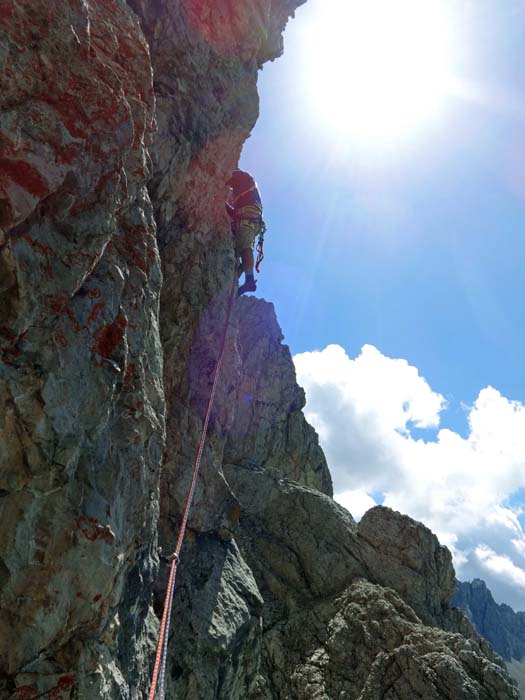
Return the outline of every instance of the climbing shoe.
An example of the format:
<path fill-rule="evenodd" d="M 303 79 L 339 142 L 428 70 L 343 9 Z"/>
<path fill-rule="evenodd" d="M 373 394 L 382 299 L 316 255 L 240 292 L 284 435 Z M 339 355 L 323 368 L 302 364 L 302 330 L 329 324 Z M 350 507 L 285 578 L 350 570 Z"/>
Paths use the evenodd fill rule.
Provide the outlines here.
<path fill-rule="evenodd" d="M 256 291 L 256 283 L 253 277 L 251 277 L 246 280 L 238 289 L 238 296 L 240 296 L 247 292 L 252 292 Z"/>

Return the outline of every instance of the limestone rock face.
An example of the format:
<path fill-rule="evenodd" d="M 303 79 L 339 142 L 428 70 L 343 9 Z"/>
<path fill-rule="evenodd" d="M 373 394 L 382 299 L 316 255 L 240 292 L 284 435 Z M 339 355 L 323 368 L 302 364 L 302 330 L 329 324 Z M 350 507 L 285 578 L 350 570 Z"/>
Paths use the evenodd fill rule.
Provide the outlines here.
<path fill-rule="evenodd" d="M 261 615 L 263 601 L 252 573 L 242 557 L 235 542 L 225 542 L 206 535 L 199 535 L 195 540 L 190 539 L 184 556 L 185 566 L 181 566 L 177 586 L 173 625 L 174 633 L 170 642 L 170 673 L 167 684 L 167 696 L 175 698 L 211 698 L 219 696 L 226 698 L 249 698 L 257 673 L 261 649 Z M 191 615 L 186 609 L 191 603 Z"/>
<path fill-rule="evenodd" d="M 224 204 L 228 179 L 258 115 L 257 74 L 261 65 L 282 52 L 282 30 L 301 0 L 31 0 L 18 0 L 0 11 L 1 106 L 0 121 L 0 393 L 3 407 L 0 416 L 0 700 L 142 700 L 146 695 L 167 574 L 167 559 L 176 539 L 223 332 L 227 330 L 225 357 L 177 579 L 168 661 L 167 698 L 190 700 L 405 700 L 424 699 L 516 700 L 517 694 L 500 661 L 449 602 L 455 581 L 449 554 L 425 527 L 385 508 L 372 509 L 360 523 L 332 500 L 331 478 L 317 437 L 301 413 L 305 401 L 271 304 L 258 299 L 236 299 L 227 329 L 226 312 L 236 286 L 233 246 Z"/>
<path fill-rule="evenodd" d="M 401 518 L 394 512 L 387 509 L 372 508 L 366 513 L 359 524 L 359 535 L 369 545 L 364 551 L 364 559 L 369 570 L 376 572 L 377 581 L 396 590 L 411 606 L 423 621 L 432 625 L 445 626 L 450 616 L 450 600 L 454 590 L 455 579 L 450 552 L 439 544 L 437 539 L 429 529 L 409 518 Z"/>
<path fill-rule="evenodd" d="M 283 648 L 278 638 L 284 628 L 272 630 L 267 636 L 268 653 L 275 659 L 286 658 L 288 662 L 295 657 L 295 663 L 275 674 L 262 685 L 261 698 L 284 697 L 296 700 L 345 698 L 360 700 L 395 700 L 399 698 L 432 700 L 487 699 L 515 697 L 504 672 L 498 665 L 489 662 L 480 655 L 478 644 L 459 635 L 424 626 L 414 613 L 395 592 L 363 580 L 357 580 L 338 598 L 330 602 L 321 602 L 307 612 L 292 615 L 286 623 L 292 642 Z"/>
<path fill-rule="evenodd" d="M 136 18 L 125 3 L 114 0 L 84 2 L 23 0 L 3 4 L 0 14 L 0 290 L 0 658 L 0 698 L 44 697 L 125 698 L 143 693 L 148 673 L 145 645 L 154 622 L 150 593 L 156 570 L 155 540 L 158 509 L 158 465 L 163 451 L 164 409 L 158 315 L 161 276 L 153 213 L 146 185 L 150 173 L 147 149 L 154 122 L 154 96 L 148 46 Z"/>
<path fill-rule="evenodd" d="M 305 402 L 304 391 L 297 384 L 294 367 L 288 347 L 282 344 L 283 336 L 276 319 L 273 305 L 259 299 L 246 297 L 240 299 L 236 306 L 236 324 L 237 346 L 240 363 L 240 373 L 235 386 L 235 413 L 233 422 L 228 432 L 223 460 L 225 464 L 261 467 L 278 471 L 287 478 L 332 495 L 331 477 L 315 431 L 306 421 L 302 412 Z"/>
<path fill-rule="evenodd" d="M 264 600 L 261 665 L 253 697 L 259 700 L 316 698 L 358 700 L 412 698 L 519 698 L 506 673 L 503 664 L 465 621 L 448 606 L 454 578 L 450 555 L 425 526 L 384 507 L 373 508 L 357 526 L 350 514 L 325 495 L 286 480 L 272 472 L 225 465 L 225 474 L 242 506 L 238 537 L 239 546 L 252 570 Z"/>

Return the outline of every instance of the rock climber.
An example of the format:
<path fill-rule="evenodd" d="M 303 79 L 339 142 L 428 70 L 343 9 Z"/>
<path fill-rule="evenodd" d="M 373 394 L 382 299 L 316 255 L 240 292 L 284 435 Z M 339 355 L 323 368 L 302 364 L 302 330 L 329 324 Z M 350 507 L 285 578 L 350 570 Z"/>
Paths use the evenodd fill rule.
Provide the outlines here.
<path fill-rule="evenodd" d="M 239 275 L 245 272 L 245 282 L 238 289 L 239 295 L 249 292 L 256 291 L 256 283 L 254 277 L 254 257 L 253 250 L 256 236 L 259 236 L 259 263 L 262 258 L 262 238 L 265 228 L 262 216 L 263 211 L 260 195 L 255 181 L 249 173 L 236 168 L 227 184 L 231 189 L 231 194 L 226 206 L 227 211 L 232 220 L 232 230 L 235 240 L 235 250 L 237 258 L 241 258 L 241 265 Z"/>

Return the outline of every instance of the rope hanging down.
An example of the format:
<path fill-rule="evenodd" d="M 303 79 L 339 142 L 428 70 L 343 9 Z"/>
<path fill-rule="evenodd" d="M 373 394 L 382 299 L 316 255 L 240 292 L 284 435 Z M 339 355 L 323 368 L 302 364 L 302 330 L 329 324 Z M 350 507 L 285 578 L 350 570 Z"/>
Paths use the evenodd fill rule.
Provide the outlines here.
<path fill-rule="evenodd" d="M 213 382 L 194 465 L 188 494 L 175 549 L 171 558 L 171 565 L 158 640 L 154 667 L 148 700 L 154 700 L 157 687 L 159 692 L 158 696 L 159 700 L 165 700 L 165 678 L 167 654 L 168 635 L 170 624 L 176 573 L 185 532 L 195 489 L 215 396 L 226 343 L 227 334 L 233 306 L 233 302 L 236 297 L 237 279 L 235 278 L 229 298 L 225 323 L 218 356 L 213 373 Z"/>

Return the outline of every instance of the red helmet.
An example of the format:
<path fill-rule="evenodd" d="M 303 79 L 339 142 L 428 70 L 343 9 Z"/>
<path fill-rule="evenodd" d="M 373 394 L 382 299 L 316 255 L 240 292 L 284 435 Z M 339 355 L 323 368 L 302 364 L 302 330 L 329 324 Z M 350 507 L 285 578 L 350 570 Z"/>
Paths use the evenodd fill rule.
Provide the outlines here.
<path fill-rule="evenodd" d="M 226 183 L 235 190 L 241 189 L 242 188 L 246 189 L 252 186 L 255 182 L 252 176 L 248 173 L 244 171 L 239 169 L 235 169 L 231 177 Z"/>

